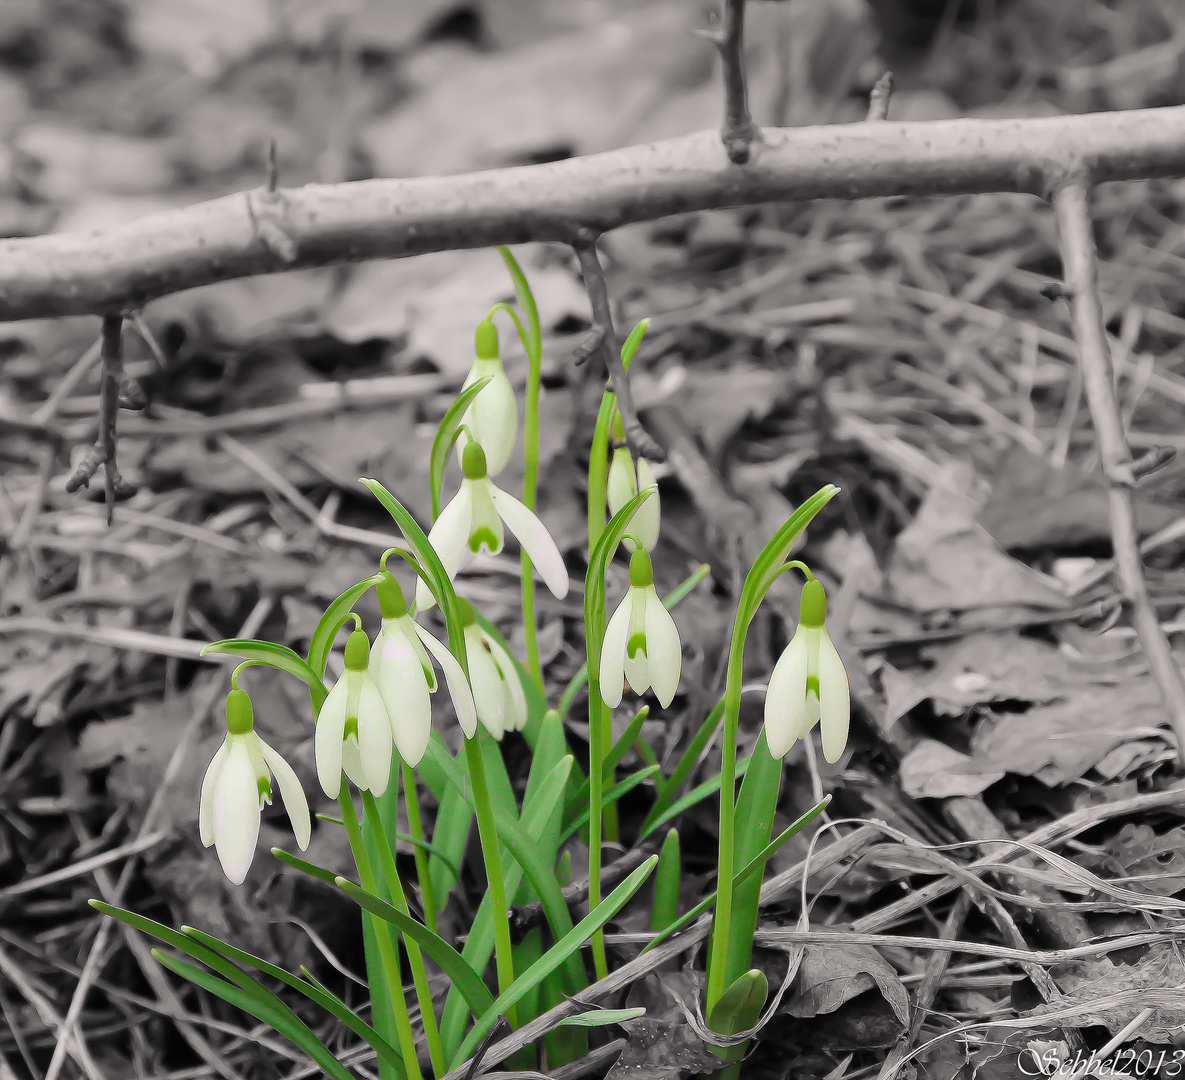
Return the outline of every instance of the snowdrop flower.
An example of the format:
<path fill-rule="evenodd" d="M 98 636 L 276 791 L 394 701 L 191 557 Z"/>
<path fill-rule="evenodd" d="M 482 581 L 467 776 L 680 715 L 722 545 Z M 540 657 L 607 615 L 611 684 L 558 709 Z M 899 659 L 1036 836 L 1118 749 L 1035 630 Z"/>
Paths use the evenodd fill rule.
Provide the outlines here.
<path fill-rule="evenodd" d="M 449 649 L 411 618 L 402 592 L 393 575 L 387 573 L 376 589 L 383 618 L 383 624 L 370 651 L 369 672 L 384 703 L 400 758 L 409 765 L 418 765 L 426 750 L 430 736 L 432 715 L 430 695 L 439 688 L 429 653 L 437 660 L 443 670 L 459 721 L 467 738 L 476 732 L 477 714 L 469 684 L 461 666 Z"/>
<path fill-rule="evenodd" d="M 477 395 L 462 417 L 463 428 L 457 444 L 459 462 L 471 436 L 485 452 L 490 474 L 498 474 L 509 461 L 515 442 L 518 418 L 516 398 L 499 358 L 497 331 L 492 321 L 487 319 L 478 324 L 475 334 L 475 358 L 461 390 L 488 376 L 491 380 Z"/>
<path fill-rule="evenodd" d="M 569 581 L 562 555 L 543 523 L 517 499 L 495 486 L 489 478 L 485 453 L 477 443 L 470 441 L 462 452 L 463 479 L 460 490 L 443 510 L 430 531 L 428 538 L 451 581 L 482 549 L 494 556 L 503 550 L 505 524 L 518 540 L 552 593 L 561 600 L 568 593 Z M 418 583 L 415 599 L 417 611 L 428 610 L 436 602 L 426 583 L 422 580 Z"/>
<path fill-rule="evenodd" d="M 364 631 L 357 629 L 348 638 L 345 653 L 345 672 L 330 691 L 320 711 L 316 725 L 314 746 L 319 782 L 329 798 L 336 798 L 340 791 L 342 770 L 360 790 L 369 790 L 376 798 L 384 793 L 388 785 L 392 760 L 393 732 L 384 701 L 369 671 L 370 643 Z"/>
<path fill-rule="evenodd" d="M 245 880 L 253 858 L 259 830 L 262 807 L 272 801 L 272 777 L 277 781 L 299 847 L 304 851 L 310 842 L 311 820 L 305 795 L 296 774 L 278 753 L 253 731 L 253 705 L 245 690 L 234 687 L 226 698 L 227 736 L 208 767 L 202 783 L 199 806 L 199 834 L 204 847 L 214 845 L 226 876 L 236 885 Z"/>
<path fill-rule="evenodd" d="M 614 515 L 641 490 L 649 490 L 653 493 L 636 511 L 630 522 L 630 534 L 623 540 L 627 550 L 633 553 L 639 545 L 648 552 L 653 550 L 657 542 L 660 522 L 660 502 L 657 492 L 657 483 L 645 458 L 639 458 L 636 470 L 629 449 L 623 446 L 614 448 L 607 481 L 607 500 L 610 516 Z"/>
<path fill-rule="evenodd" d="M 813 578 L 803 585 L 798 628 L 776 664 L 768 684 L 764 714 L 765 732 L 769 749 L 773 757 L 783 757 L 799 739 L 804 739 L 817 723 L 821 726 L 823 757 L 831 764 L 838 762 L 846 745 L 850 715 L 849 683 L 842 663 L 825 626 L 827 603 L 823 585 Z"/>
<path fill-rule="evenodd" d="M 462 598 L 459 602 L 464 632 L 470 681 L 478 719 L 495 739 L 500 740 L 506 731 L 521 730 L 527 721 L 527 703 L 517 665 L 503 646 L 477 623 L 473 606 Z"/>
<path fill-rule="evenodd" d="M 629 572 L 630 588 L 607 625 L 600 660 L 600 694 L 608 706 L 615 707 L 621 702 L 625 681 L 638 695 L 651 687 L 663 708 L 669 705 L 678 687 L 681 674 L 681 644 L 674 622 L 655 591 L 651 561 L 646 551 L 639 549 L 631 555 Z"/>

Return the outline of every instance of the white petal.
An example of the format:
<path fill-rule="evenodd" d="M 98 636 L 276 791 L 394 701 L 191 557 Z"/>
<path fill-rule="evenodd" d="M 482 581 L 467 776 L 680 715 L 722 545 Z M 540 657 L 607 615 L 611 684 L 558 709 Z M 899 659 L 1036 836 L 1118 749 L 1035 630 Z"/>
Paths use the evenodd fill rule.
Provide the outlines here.
<path fill-rule="evenodd" d="M 242 736 L 232 737 L 224 765 L 220 772 L 214 798 L 213 837 L 219 858 L 228 879 L 239 885 L 245 880 L 253 858 L 260 825 L 260 804 L 255 772 L 250 759 L 250 752 Z"/>
<path fill-rule="evenodd" d="M 775 757 L 784 757 L 801 735 L 805 719 L 806 689 L 809 660 L 809 652 L 800 630 L 780 656 L 771 675 L 767 689 L 764 712 L 765 733 L 770 752 Z"/>
<path fill-rule="evenodd" d="M 599 686 L 601 697 L 611 709 L 620 704 L 624 688 L 624 661 L 630 618 L 633 590 L 631 587 L 610 619 L 604 637 L 600 661 Z"/>
<path fill-rule="evenodd" d="M 528 555 L 533 565 L 552 593 L 559 599 L 566 597 L 569 587 L 569 579 L 563 557 L 550 534 L 538 517 L 516 498 L 491 484 L 491 493 L 496 509 Z"/>
<path fill-rule="evenodd" d="M 493 656 L 504 678 L 504 684 L 510 708 L 507 730 L 521 731 L 525 725 L 528 717 L 527 699 L 523 687 L 518 666 L 512 656 L 496 639 L 483 634 L 483 638 L 489 646 Z"/>
<path fill-rule="evenodd" d="M 517 403 L 514 392 L 499 360 L 491 359 L 478 359 L 473 365 L 463 388 L 489 375 L 491 380 L 472 402 L 464 417 L 464 422 L 469 425 L 486 455 L 488 472 L 492 476 L 506 466 L 512 453 L 517 432 Z M 459 455 L 466 440 L 462 434 L 457 443 Z"/>
<path fill-rule="evenodd" d="M 344 675 L 331 690 L 319 713 L 315 728 L 314 748 L 319 781 L 327 797 L 336 798 L 340 792 L 342 765 L 342 747 L 344 735 L 345 717 L 348 693 L 347 679 Z"/>
<path fill-rule="evenodd" d="M 638 483 L 638 490 L 650 490 L 651 494 L 636 511 L 628 526 L 628 531 L 640 539 L 644 550 L 651 551 L 657 544 L 660 526 L 660 499 L 656 483 L 646 458 L 640 458 L 637 465 Z"/>
<path fill-rule="evenodd" d="M 416 653 L 420 659 L 424 672 L 426 682 L 430 693 L 434 693 L 438 688 L 434 669 L 430 658 L 417 632 L 418 628 L 413 618 L 409 614 L 405 614 L 396 621 L 392 631 L 400 633 L 408 644 Z"/>
<path fill-rule="evenodd" d="M 298 844 L 302 851 L 307 849 L 311 835 L 311 819 L 306 797 L 296 773 L 277 751 L 260 738 L 257 745 L 276 780 Z"/>
<path fill-rule="evenodd" d="M 363 776 L 367 787 L 375 797 L 381 796 L 387 788 L 391 772 L 393 739 L 392 726 L 381 696 L 372 679 L 364 674 L 358 709 L 358 742 Z"/>
<path fill-rule="evenodd" d="M 466 737 L 471 738 L 475 735 L 477 726 L 477 713 L 471 689 L 461 666 L 449 649 L 418 624 L 414 624 L 420 640 L 441 666 L 457 714 L 458 720 Z"/>
<path fill-rule="evenodd" d="M 470 678 L 478 718 L 494 738 L 500 740 L 507 729 L 510 718 L 509 697 L 506 691 L 504 681 L 491 653 L 486 649 L 475 627 L 466 627 L 467 654 Z"/>
<path fill-rule="evenodd" d="M 459 491 L 444 508 L 429 532 L 428 538 L 451 581 L 455 576 L 466 548 L 472 520 L 472 486 L 470 481 L 463 480 Z M 430 609 L 437 602 L 423 579 L 418 579 L 415 597 L 416 610 L 421 611 Z"/>
<path fill-rule="evenodd" d="M 504 535 L 503 522 L 494 501 L 494 494 L 497 489 L 488 476 L 470 482 L 472 497 L 472 523 L 466 551 L 473 557 L 478 553 L 473 550 L 472 541 L 478 536 L 479 548 L 491 556 L 500 554 L 504 545 Z"/>
<path fill-rule="evenodd" d="M 625 654 L 623 660 L 624 676 L 629 687 L 637 694 L 643 694 L 651 685 L 650 658 L 648 654 L 649 644 L 646 640 L 646 613 L 649 588 L 631 587 L 629 594 L 629 601 L 631 605 L 630 620 L 627 630 Z M 636 646 L 631 656 L 631 642 Z"/>
<path fill-rule="evenodd" d="M 207 848 L 213 843 L 214 793 L 218 786 L 218 778 L 228 752 L 228 740 L 224 740 L 208 766 L 202 782 L 199 804 L 199 833 L 202 844 Z"/>
<path fill-rule="evenodd" d="M 846 744 L 850 718 L 850 686 L 844 667 L 828 633 L 824 630 L 821 636 L 819 651 L 819 669 L 821 728 L 824 759 L 831 764 L 838 763 Z"/>
<path fill-rule="evenodd" d="M 426 749 L 431 729 L 431 705 L 428 685 L 420 657 L 423 652 L 418 636 L 414 636 L 415 645 L 408 641 L 401 630 L 397 629 L 375 641 L 378 648 L 372 650 L 369 671 L 381 697 L 389 720 L 391 732 L 401 758 L 409 764 L 417 765 Z"/>
<path fill-rule="evenodd" d="M 647 592 L 645 619 L 649 677 L 656 697 L 664 708 L 668 707 L 677 690 L 681 675 L 681 645 L 677 629 L 671 616 L 652 587 Z"/>

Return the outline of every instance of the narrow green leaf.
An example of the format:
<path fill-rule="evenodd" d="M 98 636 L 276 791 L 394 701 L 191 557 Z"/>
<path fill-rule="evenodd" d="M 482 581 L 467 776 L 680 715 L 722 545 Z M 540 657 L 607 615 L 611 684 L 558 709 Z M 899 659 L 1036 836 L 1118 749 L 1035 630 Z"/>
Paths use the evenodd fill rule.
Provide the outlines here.
<path fill-rule="evenodd" d="M 654 895 L 649 928 L 656 934 L 675 922 L 678 916 L 678 903 L 681 887 L 682 869 L 678 831 L 672 827 L 668 832 L 659 856 L 659 865 L 655 876 Z"/>
<path fill-rule="evenodd" d="M 636 1008 L 594 1010 L 565 1017 L 556 1023 L 556 1027 L 572 1026 L 577 1027 L 592 1028 L 616 1024 L 642 1017 L 646 1014 L 646 1008 Z"/>
<path fill-rule="evenodd" d="M 613 770 L 618 766 L 638 738 L 642 725 L 649 715 L 649 705 L 644 705 L 635 715 L 625 730 L 605 756 L 603 766 L 603 775 L 607 778 L 613 774 Z M 579 787 L 569 793 L 566 800 L 565 816 L 570 819 L 583 807 L 587 807 L 590 786 L 587 777 Z"/>
<path fill-rule="evenodd" d="M 295 1045 L 326 1073 L 338 1080 L 356 1080 L 325 1047 L 307 1025 L 300 1022 L 293 1023 L 291 1019 L 238 987 L 174 957 L 159 949 L 152 949 L 152 956 L 166 968 L 271 1026 Z"/>
<path fill-rule="evenodd" d="M 225 639 L 206 645 L 201 652 L 202 657 L 214 653 L 240 656 L 247 660 L 281 670 L 293 675 L 306 683 L 314 697 L 320 697 L 322 701 L 326 693 L 319 674 L 293 650 L 280 644 L 252 639 Z"/>
<path fill-rule="evenodd" d="M 496 1022 L 497 1018 L 518 1002 L 530 987 L 538 986 L 546 976 L 555 971 L 571 957 L 627 903 L 653 870 L 658 860 L 658 856 L 651 856 L 606 897 L 600 904 L 549 949 L 540 960 L 518 976 L 512 986 L 497 998 L 489 1008 L 475 1023 L 451 1063 L 454 1068 L 470 1055 Z"/>
<path fill-rule="evenodd" d="M 641 829 L 642 837 L 652 832 L 659 823 L 657 819 L 666 812 L 676 799 L 679 788 L 688 777 L 711 740 L 724 717 L 725 703 L 723 698 L 710 712 L 681 756 L 670 776 L 660 788 L 657 799 L 644 820 Z"/>
<path fill-rule="evenodd" d="M 488 376 L 477 381 L 460 392 L 445 414 L 437 428 L 430 454 L 430 486 L 433 510 L 433 521 L 438 518 L 441 510 L 444 474 L 449 454 L 458 436 L 464 415 L 473 400 L 490 381 L 492 377 Z"/>
<path fill-rule="evenodd" d="M 721 777 L 717 775 L 694 788 L 675 802 L 640 832 L 639 839 L 644 839 L 665 823 L 705 798 L 719 791 Z M 743 776 L 750 765 L 753 754 L 737 762 L 736 773 L 738 777 Z"/>
<path fill-rule="evenodd" d="M 363 595 L 382 580 L 381 576 L 376 574 L 353 585 L 332 601 L 317 624 L 310 641 L 307 665 L 321 678 L 324 674 L 328 657 L 337 635 L 348 619 L 354 606 Z"/>
<path fill-rule="evenodd" d="M 604 794 L 602 800 L 602 807 L 610 805 L 636 786 L 660 773 L 660 767 L 656 765 L 641 769 L 629 775 Z M 577 831 L 588 823 L 590 818 L 590 811 L 587 803 L 585 808 L 565 826 L 561 835 L 561 843 L 566 841 Z"/>
<path fill-rule="evenodd" d="M 275 858 L 310 877 L 330 885 L 336 885 L 336 873 L 316 865 L 280 848 L 272 848 L 271 852 Z"/>
<path fill-rule="evenodd" d="M 404 1071 L 403 1060 L 399 1052 L 370 1025 L 363 1021 L 339 998 L 309 975 L 307 981 L 257 956 L 235 947 L 193 927 L 182 927 L 184 934 L 233 961 L 251 966 L 284 983 L 327 1011 L 361 1038 L 376 1051 L 377 1055 L 402 1072 Z"/>
<path fill-rule="evenodd" d="M 498 250 L 503 259 L 514 285 L 518 301 L 527 319 L 528 338 L 523 341 L 524 350 L 533 363 L 537 363 L 541 354 L 541 326 L 536 302 L 528 282 L 511 250 L 505 246 L 499 246 Z"/>
<path fill-rule="evenodd" d="M 642 340 L 652 321 L 648 316 L 641 320 L 631 331 L 623 343 L 620 352 L 624 367 L 627 371 L 640 345 Z"/>
<path fill-rule="evenodd" d="M 442 970 L 465 999 L 474 1015 L 479 1016 L 493 1004 L 493 996 L 458 952 L 442 938 L 386 901 L 373 895 L 354 882 L 339 875 L 335 882 L 345 894 L 368 912 L 392 924 L 405 936 L 416 942 Z"/>

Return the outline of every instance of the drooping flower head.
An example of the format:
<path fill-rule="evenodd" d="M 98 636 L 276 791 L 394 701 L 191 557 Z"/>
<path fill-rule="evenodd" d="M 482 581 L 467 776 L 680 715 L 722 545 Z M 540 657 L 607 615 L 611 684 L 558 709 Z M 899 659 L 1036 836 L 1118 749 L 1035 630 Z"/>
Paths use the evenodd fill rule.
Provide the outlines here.
<path fill-rule="evenodd" d="M 639 549 L 631 555 L 629 572 L 630 588 L 607 625 L 601 653 L 600 674 L 600 693 L 606 704 L 614 708 L 621 702 L 625 682 L 638 694 L 652 687 L 661 705 L 668 706 L 677 690 L 681 675 L 681 643 L 673 620 L 655 591 L 651 561 L 646 551 Z"/>
<path fill-rule="evenodd" d="M 770 752 L 775 757 L 784 757 L 798 739 L 805 739 L 816 724 L 820 724 L 824 759 L 831 764 L 838 762 L 846 745 L 850 715 L 850 691 L 845 669 L 826 628 L 827 600 L 822 584 L 812 577 L 803 585 L 798 628 L 775 665 L 768 684 L 764 714 L 765 733 Z"/>
<path fill-rule="evenodd" d="M 517 499 L 493 484 L 489 477 L 485 453 L 476 442 L 468 442 L 461 455 L 464 478 L 459 491 L 443 510 L 431 530 L 428 538 L 451 581 L 481 550 L 495 556 L 503 550 L 504 525 L 510 529 L 553 594 L 559 599 L 567 595 L 569 581 L 563 558 L 550 534 L 538 517 Z M 433 607 L 436 601 L 426 583 L 422 579 L 418 584 L 415 598 L 417 610 L 422 611 Z"/>
<path fill-rule="evenodd" d="M 478 719 L 494 738 L 500 740 L 506 731 L 521 730 L 527 719 L 527 702 L 517 667 L 513 659 L 500 642 L 486 631 L 477 621 L 474 609 L 468 601 L 461 599 L 459 603 L 464 633 L 469 674 Z"/>
<path fill-rule="evenodd" d="M 431 732 L 432 713 L 430 695 L 439 688 L 429 653 L 441 664 L 460 724 L 468 738 L 476 731 L 477 715 L 469 685 L 460 664 L 447 648 L 410 617 L 403 593 L 393 575 L 384 570 L 383 579 L 376 588 L 383 620 L 382 626 L 370 651 L 369 671 L 383 701 L 390 723 L 396 748 L 402 760 L 412 766 L 418 765 L 426 750 Z"/>
<path fill-rule="evenodd" d="M 629 449 L 624 445 L 614 446 L 606 485 L 607 501 L 610 516 L 614 515 L 641 490 L 650 490 L 652 493 L 635 512 L 629 523 L 630 533 L 622 540 L 628 551 L 633 552 L 640 546 L 648 553 L 653 550 L 657 542 L 660 524 L 660 502 L 657 485 L 648 462 L 645 458 L 638 458 L 636 469 Z"/>
<path fill-rule="evenodd" d="M 345 671 L 329 693 L 321 708 L 316 725 L 314 747 L 319 780 L 324 791 L 332 799 L 340 793 L 342 771 L 361 790 L 368 790 L 377 797 L 384 793 L 388 785 L 392 760 L 393 732 L 383 699 L 369 671 L 370 643 L 364 631 L 357 629 L 348 636 L 345 652 Z"/>
<path fill-rule="evenodd" d="M 302 850 L 308 848 L 311 832 L 311 820 L 305 795 L 296 774 L 278 753 L 254 732 L 252 701 L 246 691 L 234 687 L 226 698 L 227 736 L 204 774 L 199 803 L 199 834 L 204 847 L 214 844 L 225 874 L 236 885 L 245 880 L 255 852 L 263 805 L 271 803 L 273 795 L 272 778 L 276 780 L 298 844 Z"/>
<path fill-rule="evenodd" d="M 457 444 L 458 459 L 460 463 L 466 445 L 473 439 L 484 450 L 490 474 L 497 474 L 506 466 L 513 450 L 516 436 L 518 415 L 515 395 L 500 361 L 497 332 L 492 320 L 486 319 L 477 325 L 475 336 L 475 359 L 463 385 L 462 390 L 487 377 L 491 380 L 477 395 L 462 417 L 463 428 Z"/>

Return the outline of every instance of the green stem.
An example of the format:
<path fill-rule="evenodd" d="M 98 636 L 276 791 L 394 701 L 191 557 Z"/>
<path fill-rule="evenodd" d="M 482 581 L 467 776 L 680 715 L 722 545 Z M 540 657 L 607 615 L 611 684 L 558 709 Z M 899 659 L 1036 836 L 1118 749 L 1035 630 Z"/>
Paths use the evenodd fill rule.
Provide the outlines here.
<path fill-rule="evenodd" d="M 522 502 L 533 512 L 536 506 L 539 469 L 539 446 L 541 366 L 541 351 L 528 347 L 529 370 L 525 396 L 524 419 L 524 474 Z M 542 695 L 546 695 L 538 648 L 535 606 L 535 587 L 530 559 L 525 550 L 520 553 L 521 567 L 522 609 L 527 661 L 527 669 Z"/>
<path fill-rule="evenodd" d="M 475 813 L 486 870 L 492 911 L 495 939 L 495 954 L 499 993 L 507 993 L 515 979 L 505 882 L 491 798 L 482 755 L 477 738 L 466 738 L 465 747 L 469 778 L 472 785 Z M 512 1028 L 518 1025 L 513 1007 L 506 1017 Z"/>
<path fill-rule="evenodd" d="M 388 987 L 393 1022 L 399 1038 L 401 1054 L 410 1080 L 422 1080 L 416 1045 L 404 994 L 397 951 L 395 947 L 393 930 L 388 923 L 368 913 L 365 917 L 369 918 L 375 934 L 384 978 Z M 338 800 L 350 844 L 363 888 L 376 895 L 380 895 L 375 873 L 366 854 L 363 836 L 351 797 L 343 786 Z"/>
<path fill-rule="evenodd" d="M 442 1077 L 447 1070 L 447 1063 L 441 1040 L 425 963 L 419 944 L 405 936 L 404 943 L 407 952 L 427 1043 L 435 1077 Z M 372 830 L 392 903 L 401 913 L 411 917 L 400 877 L 377 803 L 369 791 L 362 791 L 362 797 L 368 827 Z"/>
<path fill-rule="evenodd" d="M 424 923 L 433 933 L 438 933 L 434 887 L 431 881 L 429 866 L 429 858 L 418 800 L 415 772 L 412 766 L 404 763 L 401 765 L 405 797 L 405 803 L 411 836 L 418 842 L 413 847 L 418 880 L 424 912 Z"/>
<path fill-rule="evenodd" d="M 599 683 L 594 687 L 590 686 L 589 707 L 589 795 L 590 803 L 589 826 L 589 910 L 595 909 L 601 901 L 600 883 L 602 835 L 603 765 L 605 755 L 604 734 L 604 706 L 600 695 Z M 604 979 L 607 974 L 607 960 L 603 932 L 597 929 L 591 940 L 596 980 Z"/>
<path fill-rule="evenodd" d="M 611 426 L 617 412 L 615 394 L 610 390 L 606 390 L 602 398 L 591 444 L 588 477 L 587 526 L 590 556 L 605 528 L 606 522 L 606 493 L 609 462 L 609 443 Z"/>

